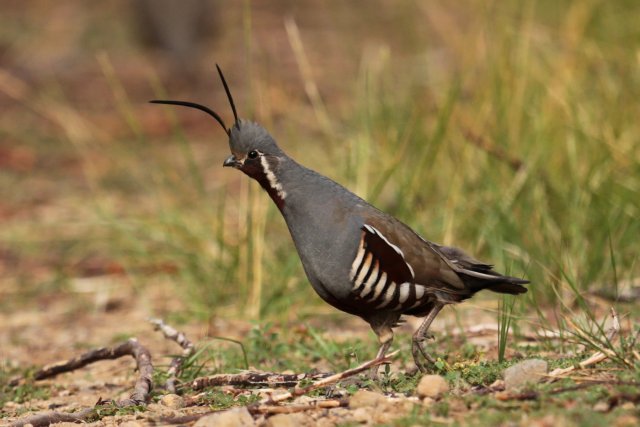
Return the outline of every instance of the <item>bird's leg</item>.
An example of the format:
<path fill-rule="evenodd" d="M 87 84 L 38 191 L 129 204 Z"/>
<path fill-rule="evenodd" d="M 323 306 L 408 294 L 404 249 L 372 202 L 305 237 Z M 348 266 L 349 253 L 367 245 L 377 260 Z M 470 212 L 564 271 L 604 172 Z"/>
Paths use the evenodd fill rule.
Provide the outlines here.
<path fill-rule="evenodd" d="M 424 341 L 429 337 L 428 330 L 432 322 L 443 307 L 442 303 L 436 303 L 431 309 L 422 323 L 413 335 L 412 344 L 412 353 L 415 364 L 422 373 L 427 371 L 425 364 L 423 362 L 419 361 L 420 355 L 430 363 L 434 365 L 435 360 L 429 355 L 424 347 Z"/>
<path fill-rule="evenodd" d="M 376 360 L 383 358 L 391 345 L 392 344 L 394 335 L 391 327 L 386 325 L 381 325 L 374 328 L 374 331 L 378 337 L 380 344 L 378 352 L 376 356 Z M 377 379 L 377 375 L 380 364 L 375 366 L 370 369 L 370 378 L 373 380 Z"/>

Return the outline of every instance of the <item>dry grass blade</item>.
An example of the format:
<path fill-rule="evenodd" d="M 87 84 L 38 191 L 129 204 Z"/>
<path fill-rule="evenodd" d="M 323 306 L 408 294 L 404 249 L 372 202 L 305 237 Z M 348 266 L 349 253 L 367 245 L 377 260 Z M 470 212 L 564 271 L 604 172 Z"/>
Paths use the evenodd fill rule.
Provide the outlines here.
<path fill-rule="evenodd" d="M 569 373 L 574 371 L 577 369 L 582 369 L 601 362 L 614 355 L 613 351 L 603 348 L 602 350 L 596 352 L 586 359 L 582 361 L 576 366 L 576 365 L 566 368 L 558 368 L 549 373 L 547 377 L 556 378 L 564 376 Z M 617 336 L 620 330 L 620 325 L 617 313 L 614 308 L 611 308 L 612 325 L 607 332 L 607 336 L 606 337 L 608 342 L 612 342 Z"/>
<path fill-rule="evenodd" d="M 293 51 L 301 76 L 304 82 L 304 88 L 307 95 L 313 106 L 316 117 L 321 125 L 327 133 L 332 134 L 332 125 L 324 103 L 321 98 L 320 93 L 313 77 L 312 68 L 306 55 L 298 27 L 294 19 L 288 16 L 284 23 L 288 39 Z"/>

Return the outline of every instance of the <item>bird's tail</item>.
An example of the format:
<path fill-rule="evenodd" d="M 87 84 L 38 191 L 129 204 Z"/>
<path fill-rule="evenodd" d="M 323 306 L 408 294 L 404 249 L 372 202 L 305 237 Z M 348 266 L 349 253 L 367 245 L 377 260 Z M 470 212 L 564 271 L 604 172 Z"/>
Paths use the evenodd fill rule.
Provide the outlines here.
<path fill-rule="evenodd" d="M 528 289 L 522 286 L 531 282 L 524 279 L 503 275 L 493 270 L 493 266 L 474 259 L 463 251 L 453 247 L 439 246 L 438 248 L 442 254 L 448 258 L 456 267 L 456 271 L 470 291 L 473 293 L 486 289 L 499 293 L 510 294 L 519 294 L 526 293 Z"/>
<path fill-rule="evenodd" d="M 465 283 L 473 293 L 486 289 L 499 293 L 508 294 L 521 294 L 527 292 L 527 288 L 523 286 L 531 282 L 527 280 L 503 275 L 491 270 L 480 273 L 473 271 L 464 271 L 459 273 Z"/>
<path fill-rule="evenodd" d="M 491 285 L 486 288 L 494 292 L 508 294 L 519 294 L 526 293 L 528 289 L 521 285 L 524 285 L 530 283 L 528 280 L 526 280 L 508 276 L 501 276 L 501 282 Z"/>

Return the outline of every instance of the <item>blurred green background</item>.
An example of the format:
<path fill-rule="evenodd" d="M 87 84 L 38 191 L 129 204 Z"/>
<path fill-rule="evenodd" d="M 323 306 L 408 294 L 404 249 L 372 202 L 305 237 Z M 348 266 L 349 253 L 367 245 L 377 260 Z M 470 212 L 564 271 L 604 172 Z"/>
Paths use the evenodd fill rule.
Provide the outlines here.
<path fill-rule="evenodd" d="M 258 185 L 241 174 L 220 167 L 228 152 L 226 137 L 214 121 L 200 112 L 146 104 L 153 98 L 192 100 L 212 107 L 230 121 L 231 113 L 213 64 L 221 64 L 242 115 L 266 126 L 284 149 L 303 164 L 329 176 L 404 221 L 430 240 L 466 249 L 510 274 L 531 279 L 531 291 L 520 301 L 519 309 L 551 319 L 544 314 L 593 291 L 615 299 L 622 290 L 638 285 L 640 241 L 640 3 L 636 1 L 376 1 L 98 2 L 3 1 L 0 16 L 0 310 L 47 308 L 49 300 L 78 291 L 85 279 L 108 278 L 125 284 L 143 303 L 146 292 L 162 284 L 177 308 L 167 305 L 165 314 L 198 320 L 221 316 L 288 321 L 334 310 L 319 301 L 308 284 L 282 218 Z"/>

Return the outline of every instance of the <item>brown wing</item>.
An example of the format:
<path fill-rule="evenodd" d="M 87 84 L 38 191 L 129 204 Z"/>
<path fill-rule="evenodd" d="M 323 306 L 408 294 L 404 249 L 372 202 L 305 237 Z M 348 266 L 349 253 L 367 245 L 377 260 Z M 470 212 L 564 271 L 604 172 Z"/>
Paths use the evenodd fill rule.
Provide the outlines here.
<path fill-rule="evenodd" d="M 379 308 L 385 308 L 397 310 L 403 307 L 407 303 L 414 304 L 417 298 L 412 267 L 405 261 L 403 253 L 398 247 L 386 239 L 382 233 L 370 224 L 364 224 L 361 228 L 361 237 L 357 252 L 351 266 L 350 279 L 352 283 L 354 296 L 364 304 Z M 424 289 L 421 293 L 420 297 L 424 295 Z"/>
<path fill-rule="evenodd" d="M 357 252 L 351 266 L 350 279 L 352 283 L 354 296 L 364 304 L 374 307 L 400 311 L 418 309 L 433 299 L 434 295 L 445 294 L 456 294 L 465 288 L 463 283 L 437 250 L 403 224 L 381 217 L 369 217 L 361 227 L 361 236 Z"/>
<path fill-rule="evenodd" d="M 381 235 L 389 242 L 402 251 L 403 258 L 413 271 L 414 283 L 425 286 L 440 288 L 452 287 L 453 288 L 464 289 L 464 284 L 456 272 L 458 268 L 440 252 L 434 244 L 423 239 L 403 223 L 391 217 L 382 214 L 367 219 L 366 223 L 378 230 Z"/>

